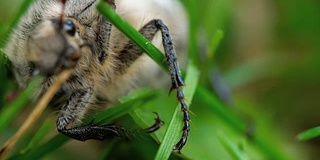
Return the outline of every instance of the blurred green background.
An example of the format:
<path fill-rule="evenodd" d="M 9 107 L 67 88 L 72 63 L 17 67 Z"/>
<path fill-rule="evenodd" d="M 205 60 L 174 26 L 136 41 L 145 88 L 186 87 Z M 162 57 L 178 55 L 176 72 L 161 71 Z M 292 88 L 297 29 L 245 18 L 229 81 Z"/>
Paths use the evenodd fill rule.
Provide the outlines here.
<path fill-rule="evenodd" d="M 217 52 L 215 61 L 220 68 L 223 75 L 227 83 L 231 88 L 234 100 L 234 107 L 242 112 L 248 112 L 247 107 L 260 113 L 252 115 L 257 120 L 263 117 L 272 127 L 267 134 L 274 134 L 275 129 L 279 131 L 279 135 L 285 140 L 285 148 L 288 149 L 294 146 L 294 150 L 305 157 L 300 159 L 316 159 L 320 157 L 318 150 L 319 148 L 319 139 L 307 142 L 299 142 L 296 138 L 297 134 L 309 128 L 319 125 L 319 116 L 318 107 L 320 107 L 320 103 L 318 99 L 320 95 L 320 65 L 319 61 L 320 51 L 319 45 L 320 39 L 320 6 L 318 1 L 308 0 L 296 0 L 290 1 L 286 0 L 274 1 L 255 0 L 227 1 L 223 0 L 213 1 L 207 1 L 203 3 L 208 9 L 198 9 L 204 12 L 199 12 L 199 20 L 205 31 L 206 36 L 206 40 L 210 40 L 210 36 L 214 35 L 215 29 L 223 28 L 225 36 Z"/>
<path fill-rule="evenodd" d="M 297 134 L 320 124 L 320 113 L 318 109 L 320 103 L 320 2 L 313 0 L 282 0 L 276 1 L 254 0 L 243 0 L 239 1 L 227 0 L 204 0 L 198 1 L 186 0 L 182 2 L 191 16 L 194 39 L 198 46 L 197 50 L 202 55 L 199 60 L 203 60 L 207 53 L 214 55 L 214 60 L 198 67 L 202 70 L 201 85 L 216 92 L 217 96 L 226 103 L 225 107 L 243 119 L 253 131 L 251 136 L 262 135 L 271 144 L 270 148 L 276 150 L 289 159 L 318 159 L 320 155 L 319 149 L 320 145 L 320 137 L 303 143 L 297 139 Z M 246 146 L 245 153 L 250 159 L 268 159 L 261 151 L 257 151 L 255 144 L 250 144 L 245 136 L 234 132 L 228 124 L 222 119 L 210 110 L 200 105 L 195 96 L 191 111 L 196 115 L 190 117 L 195 120 L 191 126 L 195 131 L 189 135 L 195 137 L 205 135 L 211 138 L 200 142 L 193 142 L 197 139 L 190 138 L 187 151 L 192 150 L 196 154 L 200 149 L 211 147 L 212 152 L 202 156 L 206 159 L 234 159 L 223 145 L 215 138 L 221 134 L 237 146 Z M 8 29 L 8 22 L 15 14 L 19 8 L 20 0 L 5 1 L 0 0 L 0 34 Z M 66 146 L 55 153 L 65 154 L 71 152 L 70 155 L 81 157 L 82 150 L 85 146 L 69 149 Z M 213 44 L 216 36 L 223 33 L 223 38 L 215 51 L 211 52 L 207 49 Z M 1 134 L 0 139 L 1 145 L 11 132 L 12 127 L 5 133 Z M 83 154 L 97 154 L 99 149 L 89 149 Z M 205 116 L 206 123 L 197 125 L 201 118 Z M 76 142 L 72 142 L 78 145 L 83 145 Z M 194 148 L 190 147 L 194 143 Z M 20 126 L 16 123 L 15 127 Z"/>

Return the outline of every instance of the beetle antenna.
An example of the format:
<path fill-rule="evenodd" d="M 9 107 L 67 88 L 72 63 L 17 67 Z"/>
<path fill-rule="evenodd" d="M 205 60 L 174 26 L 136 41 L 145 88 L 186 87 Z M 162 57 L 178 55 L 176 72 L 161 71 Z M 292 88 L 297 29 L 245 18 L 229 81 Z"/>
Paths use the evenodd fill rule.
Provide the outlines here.
<path fill-rule="evenodd" d="M 60 22 L 59 26 L 60 24 L 60 29 L 64 28 L 63 27 L 63 16 L 65 9 L 65 5 L 67 0 L 61 0 L 62 6 L 62 11 L 60 17 Z"/>

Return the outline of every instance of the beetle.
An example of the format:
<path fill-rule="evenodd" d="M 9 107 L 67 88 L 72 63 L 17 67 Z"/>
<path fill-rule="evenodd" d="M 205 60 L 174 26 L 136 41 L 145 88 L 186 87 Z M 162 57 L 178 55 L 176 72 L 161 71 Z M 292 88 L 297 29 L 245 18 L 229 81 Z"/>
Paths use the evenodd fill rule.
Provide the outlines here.
<path fill-rule="evenodd" d="M 36 72 L 44 75 L 42 80 L 39 84 L 39 88 L 32 98 L 36 100 L 55 82 L 57 73 L 66 68 L 72 68 L 72 74 L 61 89 L 57 92 L 52 102 L 53 106 L 61 107 L 56 123 L 57 129 L 60 133 L 81 141 L 92 139 L 103 140 L 112 135 L 120 137 L 123 127 L 111 124 L 101 125 L 90 124 L 79 126 L 80 122 L 90 112 L 110 107 L 118 103 L 118 98 L 140 87 L 154 85 L 154 81 L 162 81 L 166 73 L 157 66 L 150 58 L 143 54 L 143 50 L 129 40 L 96 10 L 97 0 L 69 0 L 62 3 L 58 0 L 36 0 L 22 18 L 10 38 L 4 50 L 13 65 L 14 75 L 22 88 Z M 180 151 L 186 143 L 190 128 L 189 123 L 190 119 L 187 106 L 184 100 L 184 95 L 181 88 L 185 85 L 180 73 L 175 48 L 182 48 L 185 41 L 186 25 L 176 26 L 180 33 L 172 39 L 169 29 L 162 19 L 163 15 L 158 16 L 143 17 L 143 12 L 135 10 L 132 14 L 125 14 L 124 10 L 129 10 L 125 6 L 129 1 L 121 0 L 117 1 L 111 0 L 106 0 L 106 2 L 134 26 L 139 29 L 140 33 L 153 43 L 157 43 L 157 37 L 162 39 L 158 46 L 162 46 L 167 60 L 171 82 L 171 91 L 176 90 L 179 103 L 184 117 L 183 122 L 182 137 L 173 149 Z M 147 132 L 152 132 L 158 129 L 163 123 L 157 114 L 156 124 L 146 129 Z M 154 5 L 160 2 L 155 0 L 151 2 L 143 1 Z M 162 86 L 164 82 L 160 82 L 157 86 Z M 174 21 L 173 15 L 171 21 Z M 156 34 L 160 32 L 161 36 Z"/>

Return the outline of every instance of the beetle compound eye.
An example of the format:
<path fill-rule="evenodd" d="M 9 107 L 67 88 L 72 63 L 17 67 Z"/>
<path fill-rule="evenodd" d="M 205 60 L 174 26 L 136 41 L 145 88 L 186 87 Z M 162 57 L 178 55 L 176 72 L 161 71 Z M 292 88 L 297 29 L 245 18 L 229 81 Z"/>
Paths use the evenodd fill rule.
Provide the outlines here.
<path fill-rule="evenodd" d="M 69 35 L 74 36 L 76 31 L 76 28 L 74 23 L 70 20 L 66 20 L 63 27 L 64 29 Z"/>

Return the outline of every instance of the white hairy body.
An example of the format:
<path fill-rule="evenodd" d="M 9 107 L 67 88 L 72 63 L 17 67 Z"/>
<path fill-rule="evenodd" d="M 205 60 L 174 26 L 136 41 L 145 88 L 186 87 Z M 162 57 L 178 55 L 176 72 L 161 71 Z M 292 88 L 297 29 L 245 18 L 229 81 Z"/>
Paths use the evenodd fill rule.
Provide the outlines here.
<path fill-rule="evenodd" d="M 93 51 L 87 47 L 80 48 L 79 46 L 87 42 L 94 44 L 97 43 L 95 37 L 98 36 L 95 28 L 98 23 L 92 20 L 91 26 L 85 26 L 75 21 L 74 22 L 78 29 L 78 33 L 73 38 L 66 37 L 70 44 L 80 51 L 81 56 L 72 74 L 81 78 L 81 84 L 77 81 L 67 82 L 64 88 L 66 91 L 57 100 L 61 106 L 73 92 L 88 87 L 93 87 L 93 93 L 85 107 L 79 110 L 74 121 L 69 124 L 70 127 L 78 124 L 87 112 L 94 108 L 103 108 L 112 106 L 118 102 L 118 98 L 127 94 L 137 88 L 144 87 L 161 87 L 168 83 L 170 79 L 169 75 L 165 72 L 150 58 L 144 53 L 122 72 L 115 69 L 119 64 L 116 58 L 118 52 L 130 41 L 114 27 L 111 28 L 110 39 L 106 44 L 110 46 L 106 48 L 101 48 L 108 55 L 105 61 L 101 64 L 97 62 Z M 54 33 L 48 26 L 41 30 L 34 30 L 38 24 L 34 24 L 35 19 L 41 15 L 41 20 L 52 19 L 54 18 L 59 19 L 62 9 L 62 4 L 55 0 L 36 0 L 29 10 L 22 18 L 16 29 L 15 28 L 4 50 L 14 67 L 14 72 L 20 86 L 24 87 L 32 75 L 30 72 L 34 72 L 34 68 L 30 65 L 30 61 L 37 60 L 37 55 L 28 47 L 27 43 L 28 37 L 36 33 L 42 36 Z M 171 0 L 116 0 L 116 12 L 129 22 L 132 26 L 138 30 L 149 21 L 155 19 L 161 19 L 169 28 L 180 60 L 182 59 L 186 41 L 187 29 L 186 18 L 181 6 L 177 1 Z M 55 75 L 48 78 L 44 78 L 34 96 L 34 100 L 37 100 L 55 80 Z M 86 1 L 82 4 L 75 2 L 76 0 L 67 1 L 64 17 L 68 19 L 68 14 L 72 13 L 75 8 L 82 8 L 79 5 L 85 5 Z M 83 15 L 88 19 L 96 19 L 97 13 L 94 6 Z M 153 38 L 152 42 L 162 50 L 161 37 L 159 33 Z M 59 114 L 69 114 L 69 110 Z M 82 70 L 89 70 L 89 75 Z M 89 76 L 87 78 L 80 77 L 83 75 Z"/>

